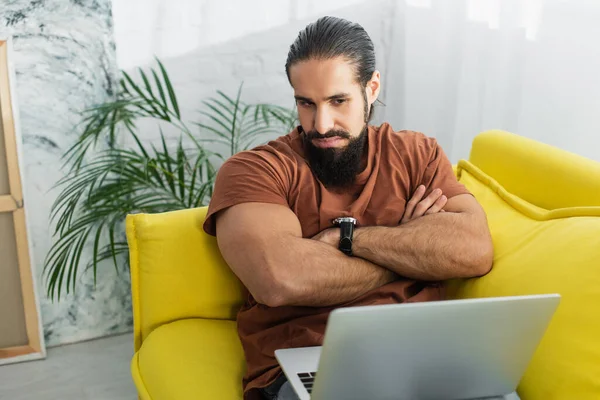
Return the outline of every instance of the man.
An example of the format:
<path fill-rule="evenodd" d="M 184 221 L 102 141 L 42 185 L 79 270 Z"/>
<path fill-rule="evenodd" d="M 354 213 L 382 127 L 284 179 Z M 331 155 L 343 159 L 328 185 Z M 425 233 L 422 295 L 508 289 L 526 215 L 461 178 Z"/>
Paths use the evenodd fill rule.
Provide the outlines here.
<path fill-rule="evenodd" d="M 223 257 L 248 290 L 247 301 L 238 315 L 238 329 L 247 360 L 247 371 L 244 381 L 244 399 L 289 399 L 296 398 L 274 358 L 275 349 L 321 345 L 328 315 L 336 307 L 438 300 L 443 297 L 442 281 L 452 278 L 482 276 L 491 269 L 493 250 L 485 214 L 475 199 L 455 177 L 450 163 L 435 139 L 410 131 L 395 132 L 387 123 L 377 127 L 367 125 L 380 89 L 380 74 L 375 68 L 374 46 L 368 35 L 360 25 L 339 18 L 325 17 L 306 27 L 291 46 L 285 67 L 296 100 L 300 125 L 289 134 L 256 149 L 236 154 L 220 168 L 204 228 L 209 234 L 216 234 Z M 340 229 L 331 222 L 338 217 L 351 217 L 357 220 L 353 238 L 346 238 L 340 251 Z"/>

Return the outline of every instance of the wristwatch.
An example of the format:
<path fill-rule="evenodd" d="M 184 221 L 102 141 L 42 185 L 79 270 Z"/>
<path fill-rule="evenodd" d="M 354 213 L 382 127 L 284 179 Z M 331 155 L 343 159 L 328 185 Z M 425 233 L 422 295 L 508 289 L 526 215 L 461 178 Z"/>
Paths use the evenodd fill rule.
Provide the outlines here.
<path fill-rule="evenodd" d="M 338 248 L 344 253 L 349 256 L 353 255 L 352 254 L 352 245 L 354 228 L 357 223 L 357 219 L 350 217 L 341 217 L 333 220 L 333 224 L 340 226 L 340 239 Z"/>

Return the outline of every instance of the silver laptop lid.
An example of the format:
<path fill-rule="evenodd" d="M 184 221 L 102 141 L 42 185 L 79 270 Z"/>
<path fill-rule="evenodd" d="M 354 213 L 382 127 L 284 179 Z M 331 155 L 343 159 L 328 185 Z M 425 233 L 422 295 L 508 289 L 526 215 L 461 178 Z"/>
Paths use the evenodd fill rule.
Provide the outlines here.
<path fill-rule="evenodd" d="M 546 295 L 491 298 L 376 306 L 369 306 L 337 309 L 330 315 L 312 397 L 317 400 L 328 399 L 464 399 L 508 394 L 515 390 L 559 302 L 560 295 Z"/>

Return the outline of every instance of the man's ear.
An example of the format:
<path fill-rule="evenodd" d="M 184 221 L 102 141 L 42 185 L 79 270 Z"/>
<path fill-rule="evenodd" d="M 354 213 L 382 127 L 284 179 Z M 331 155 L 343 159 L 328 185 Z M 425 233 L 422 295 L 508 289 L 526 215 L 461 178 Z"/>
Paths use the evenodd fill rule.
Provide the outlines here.
<path fill-rule="evenodd" d="M 380 73 L 378 70 L 375 70 L 372 75 L 371 79 L 367 83 L 365 90 L 366 90 L 367 100 L 370 106 L 377 100 L 381 88 Z"/>

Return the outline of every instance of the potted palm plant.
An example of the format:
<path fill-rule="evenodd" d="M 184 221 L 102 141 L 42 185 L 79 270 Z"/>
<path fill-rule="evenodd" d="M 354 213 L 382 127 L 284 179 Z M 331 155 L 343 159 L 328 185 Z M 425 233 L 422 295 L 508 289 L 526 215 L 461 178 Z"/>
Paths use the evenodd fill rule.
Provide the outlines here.
<path fill-rule="evenodd" d="M 234 98 L 220 91 L 212 98 L 203 101 L 200 121 L 189 124 L 182 119 L 178 101 L 167 72 L 162 63 L 157 59 L 157 68 L 150 68 L 148 74 L 140 68 L 138 81 L 123 71 L 116 99 L 97 106 L 85 112 L 82 119 L 83 129 L 77 141 L 64 155 L 66 174 L 56 185 L 60 192 L 51 209 L 51 219 L 55 224 L 53 244 L 46 257 L 44 271 L 48 297 L 53 299 L 74 290 L 81 266 L 92 270 L 95 282 L 99 262 L 109 259 L 118 268 L 119 256 L 128 252 L 123 226 L 125 216 L 130 213 L 155 213 L 206 205 L 210 199 L 218 165 L 226 158 L 242 150 L 248 149 L 271 136 L 289 131 L 297 119 L 293 110 L 269 104 L 246 104 L 241 99 L 242 85 Z M 140 133 L 139 122 L 148 119 L 155 121 L 159 140 L 152 143 Z M 91 255 L 87 261 L 83 257 L 85 248 L 91 248 Z M 207 149 L 210 142 L 212 148 L 225 148 L 225 152 Z M 174 136 L 177 145 L 167 145 Z"/>

